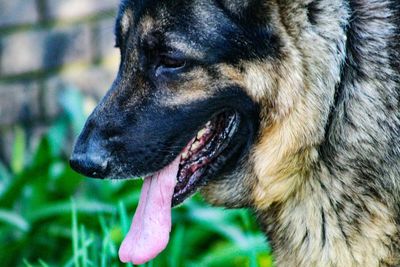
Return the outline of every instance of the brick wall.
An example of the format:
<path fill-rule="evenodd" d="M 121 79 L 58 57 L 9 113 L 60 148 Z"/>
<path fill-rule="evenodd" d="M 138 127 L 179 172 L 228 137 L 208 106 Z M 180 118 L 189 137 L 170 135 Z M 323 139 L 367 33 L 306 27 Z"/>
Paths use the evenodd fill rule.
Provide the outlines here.
<path fill-rule="evenodd" d="M 61 112 L 58 104 L 60 91 L 72 86 L 80 89 L 89 97 L 96 99 L 103 94 L 111 84 L 116 72 L 119 58 L 117 50 L 113 48 L 114 42 L 113 30 L 114 26 L 114 21 L 118 0 L 0 0 L 0 160 L 6 158 L 13 137 L 14 125 L 29 127 L 31 132 L 40 131 L 47 125 Z"/>

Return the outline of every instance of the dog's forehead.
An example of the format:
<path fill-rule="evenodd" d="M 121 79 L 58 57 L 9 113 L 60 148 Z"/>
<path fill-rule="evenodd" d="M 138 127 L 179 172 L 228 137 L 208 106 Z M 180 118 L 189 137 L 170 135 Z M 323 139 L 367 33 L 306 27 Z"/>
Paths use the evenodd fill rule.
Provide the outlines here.
<path fill-rule="evenodd" d="M 222 33 L 225 29 L 230 24 L 227 17 L 221 8 L 216 5 L 215 1 L 207 0 L 189 0 L 167 1 L 122 1 L 117 23 L 117 26 L 122 34 L 126 34 L 131 27 L 141 40 L 147 36 L 156 32 L 161 35 L 164 43 L 169 46 L 195 57 L 202 57 L 210 47 L 210 45 L 224 42 Z"/>
<path fill-rule="evenodd" d="M 257 7 L 265 6 L 265 0 L 173 0 L 121 0 L 120 7 L 120 17 L 123 18 L 124 16 L 131 15 L 136 21 L 140 20 L 143 16 L 151 16 L 157 21 L 181 20 L 187 18 L 196 19 L 203 23 L 216 21 L 215 17 L 222 12 L 229 12 L 228 16 L 241 14 L 248 9 L 257 10 Z"/>
<path fill-rule="evenodd" d="M 123 0 L 120 6 L 120 10 L 117 22 L 120 24 L 123 29 L 133 25 L 136 29 L 156 27 L 168 26 L 168 30 L 176 30 L 179 28 L 187 32 L 194 28 L 201 28 L 202 26 L 207 26 L 207 30 L 209 31 L 216 28 L 223 17 L 223 10 L 217 5 L 217 1 L 205 0 L 193 0 L 157 1 L 151 0 L 143 1 Z M 172 27 L 178 25 L 180 27 Z M 165 31 L 167 27 L 164 28 Z"/>

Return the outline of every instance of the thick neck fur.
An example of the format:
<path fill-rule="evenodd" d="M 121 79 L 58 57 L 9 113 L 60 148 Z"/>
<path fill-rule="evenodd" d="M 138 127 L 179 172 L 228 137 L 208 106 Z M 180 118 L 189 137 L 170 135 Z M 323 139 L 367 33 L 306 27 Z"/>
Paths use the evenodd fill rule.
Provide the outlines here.
<path fill-rule="evenodd" d="M 343 25 L 344 39 L 336 38 L 328 41 L 333 43 L 337 42 L 337 49 L 343 51 L 343 58 L 338 51 L 337 60 L 340 74 L 334 88 L 335 100 L 332 104 L 321 141 L 307 149 L 308 167 L 291 174 L 291 192 L 280 199 L 275 199 L 263 208 L 259 204 L 258 211 L 259 219 L 274 249 L 277 266 L 400 266 L 400 215 L 399 211 L 400 195 L 400 103 L 400 5 L 398 1 L 366 0 L 347 0 L 337 6 L 338 10 L 323 10 L 323 6 L 337 1 L 314 1 L 314 11 L 322 12 L 311 18 L 318 24 L 319 16 L 325 16 L 324 12 L 344 12 L 339 24 Z M 328 25 L 322 26 L 328 28 L 329 21 L 320 20 Z M 333 26 L 338 21 L 332 21 Z"/>

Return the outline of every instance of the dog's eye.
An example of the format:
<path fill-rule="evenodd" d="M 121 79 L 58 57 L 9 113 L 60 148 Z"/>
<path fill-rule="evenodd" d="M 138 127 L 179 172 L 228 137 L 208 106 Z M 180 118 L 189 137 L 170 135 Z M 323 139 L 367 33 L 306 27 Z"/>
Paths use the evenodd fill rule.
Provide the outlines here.
<path fill-rule="evenodd" d="M 165 69 L 174 70 L 183 68 L 186 64 L 186 62 L 184 59 L 176 58 L 166 55 L 161 55 L 159 59 L 159 62 L 158 67 L 161 67 Z"/>

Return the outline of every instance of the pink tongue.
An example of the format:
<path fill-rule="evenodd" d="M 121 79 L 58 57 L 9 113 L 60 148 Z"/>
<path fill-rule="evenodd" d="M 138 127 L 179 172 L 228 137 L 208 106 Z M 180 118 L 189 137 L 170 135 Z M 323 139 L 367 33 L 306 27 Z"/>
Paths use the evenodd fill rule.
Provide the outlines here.
<path fill-rule="evenodd" d="M 166 248 L 168 242 L 171 229 L 171 204 L 178 172 L 180 156 L 175 161 L 151 177 L 147 177 L 144 182 L 142 189 L 140 201 L 134 216 L 130 229 L 121 246 L 119 252 L 120 260 L 125 263 L 130 262 L 136 265 L 145 263 L 153 259 Z"/>

